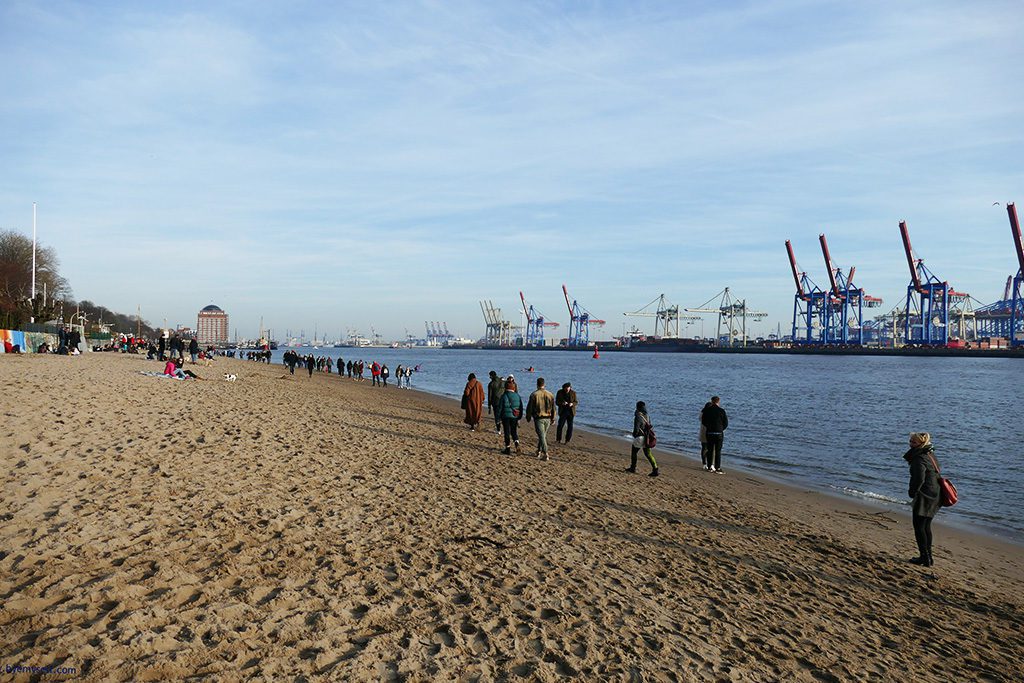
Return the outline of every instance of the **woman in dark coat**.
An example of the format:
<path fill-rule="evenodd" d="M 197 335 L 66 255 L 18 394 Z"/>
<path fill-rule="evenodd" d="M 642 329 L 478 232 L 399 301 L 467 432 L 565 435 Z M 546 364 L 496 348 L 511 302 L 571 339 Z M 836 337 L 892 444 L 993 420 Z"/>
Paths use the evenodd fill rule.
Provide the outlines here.
<path fill-rule="evenodd" d="M 913 500 L 912 506 L 913 526 L 919 551 L 919 556 L 910 560 L 911 563 L 929 567 L 933 565 L 932 552 L 932 538 L 931 523 L 940 506 L 940 491 L 939 476 L 929 433 L 910 433 L 910 449 L 902 456 L 909 463 L 910 479 L 908 494 Z"/>
<path fill-rule="evenodd" d="M 642 449 L 644 454 L 651 466 L 652 470 L 648 476 L 653 477 L 659 476 L 659 468 L 650 448 L 646 444 L 647 432 L 651 425 L 645 402 L 638 400 L 634 414 L 633 433 L 633 440 L 631 448 L 631 465 L 625 472 L 635 473 L 638 453 Z"/>

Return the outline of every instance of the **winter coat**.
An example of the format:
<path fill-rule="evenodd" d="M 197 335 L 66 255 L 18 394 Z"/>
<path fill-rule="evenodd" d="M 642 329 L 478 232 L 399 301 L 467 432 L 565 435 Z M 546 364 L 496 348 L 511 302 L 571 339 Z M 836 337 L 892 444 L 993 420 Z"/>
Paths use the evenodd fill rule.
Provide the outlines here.
<path fill-rule="evenodd" d="M 722 434 L 728 426 L 728 418 L 726 412 L 718 405 L 712 404 L 703 409 L 701 417 L 701 421 L 706 430 L 706 434 Z"/>
<path fill-rule="evenodd" d="M 647 427 L 650 423 L 649 417 L 646 413 L 636 410 L 634 414 L 634 422 L 632 435 L 635 437 L 645 435 Z"/>
<path fill-rule="evenodd" d="M 558 407 L 559 416 L 575 416 L 578 403 L 576 392 L 571 389 L 560 389 L 556 395 L 556 403 Z"/>
<path fill-rule="evenodd" d="M 521 397 L 517 392 L 506 390 L 499 401 L 497 409 L 499 418 L 520 419 L 523 417 L 523 402 Z M 514 417 L 513 413 L 514 409 L 519 411 L 519 418 Z"/>
<path fill-rule="evenodd" d="M 505 389 L 505 382 L 501 377 L 497 377 L 491 379 L 488 385 L 488 406 L 493 409 L 497 408 Z"/>
<path fill-rule="evenodd" d="M 904 456 L 910 467 L 910 478 L 908 496 L 913 499 L 912 506 L 913 513 L 920 517 L 934 517 L 940 506 L 940 494 L 939 475 L 932 460 L 934 456 L 934 448 L 930 445 L 922 447 L 909 449 Z"/>

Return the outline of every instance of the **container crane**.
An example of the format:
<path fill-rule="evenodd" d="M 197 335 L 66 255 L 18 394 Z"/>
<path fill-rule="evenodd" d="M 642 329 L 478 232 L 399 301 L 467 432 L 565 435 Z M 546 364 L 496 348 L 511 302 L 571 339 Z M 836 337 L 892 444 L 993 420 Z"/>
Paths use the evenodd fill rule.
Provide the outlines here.
<path fill-rule="evenodd" d="M 1014 202 L 1006 206 L 1019 267 L 1018 271 L 1013 280 L 1010 299 L 1011 303 L 1010 332 L 1010 346 L 1014 348 L 1024 346 L 1024 241 Z"/>
<path fill-rule="evenodd" d="M 607 321 L 593 318 L 589 312 L 578 304 L 577 300 L 570 301 L 566 286 L 563 284 L 562 289 L 570 316 L 569 334 L 567 338 L 567 346 L 573 347 L 584 346 L 589 346 L 590 340 L 590 326 L 602 327 Z"/>
<path fill-rule="evenodd" d="M 555 328 L 559 327 L 559 322 L 547 322 L 544 316 L 540 312 L 536 310 L 532 304 L 529 307 L 521 290 L 520 296 L 526 321 L 526 331 L 525 346 L 545 346 L 545 341 L 544 328 L 547 327 Z"/>
<path fill-rule="evenodd" d="M 699 313 L 710 313 L 718 315 L 718 325 L 716 335 L 716 344 L 722 342 L 722 324 L 726 325 L 726 340 L 729 347 L 736 346 L 737 338 L 742 340 L 741 346 L 745 347 L 747 342 L 747 319 L 760 320 L 767 317 L 767 313 L 750 310 L 747 305 L 745 300 L 737 300 L 732 297 L 730 290 L 727 286 L 723 291 L 699 307 L 684 309 L 688 312 Z M 718 300 L 718 307 L 712 307 L 712 303 Z M 740 327 L 735 326 L 738 320 Z"/>
<path fill-rule="evenodd" d="M 866 295 L 863 289 L 854 287 L 853 280 L 856 269 L 852 266 L 847 274 L 833 265 L 825 234 L 820 234 L 819 239 L 826 268 L 829 274 L 830 290 L 829 300 L 824 309 L 825 317 L 824 322 L 825 336 L 824 340 L 826 344 L 864 345 L 864 330 L 863 307 L 879 307 L 883 299 Z"/>
<path fill-rule="evenodd" d="M 1024 245 L 1015 205 L 1011 202 L 1006 206 L 1019 267 L 1016 274 L 1008 277 L 1001 300 L 978 309 L 976 315 L 979 321 L 979 333 L 989 337 L 999 337 L 1007 339 L 1011 348 L 1024 346 Z"/>
<path fill-rule="evenodd" d="M 786 240 L 786 247 L 796 288 L 794 300 L 792 331 L 792 340 L 794 344 L 821 344 L 826 342 L 826 309 L 829 305 L 828 294 L 815 284 L 805 271 L 800 271 L 791 242 Z"/>
<path fill-rule="evenodd" d="M 667 301 L 663 293 L 657 298 L 636 311 L 622 314 L 628 317 L 651 317 L 655 318 L 654 336 L 664 338 L 679 338 L 679 320 L 701 320 L 700 316 L 686 315 L 680 315 L 679 307 Z M 649 310 L 654 304 L 658 304 L 653 312 Z"/>
<path fill-rule="evenodd" d="M 970 295 L 956 291 L 950 287 L 949 282 L 938 279 L 925 265 L 923 259 L 915 258 L 911 245 L 908 228 L 905 221 L 900 221 L 899 227 L 911 277 L 907 290 L 906 305 L 904 319 L 904 344 L 916 345 L 948 346 L 949 341 L 949 329 L 951 305 L 968 300 Z"/>

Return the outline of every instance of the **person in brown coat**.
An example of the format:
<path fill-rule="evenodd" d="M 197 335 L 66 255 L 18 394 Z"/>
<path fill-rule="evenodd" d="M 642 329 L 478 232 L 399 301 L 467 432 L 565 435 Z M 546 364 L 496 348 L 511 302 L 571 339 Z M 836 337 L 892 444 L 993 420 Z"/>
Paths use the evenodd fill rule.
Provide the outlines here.
<path fill-rule="evenodd" d="M 465 411 L 465 416 L 464 421 L 474 432 L 480 423 L 482 418 L 485 393 L 482 385 L 476 378 L 475 374 L 470 373 L 464 391 L 462 398 L 462 407 Z"/>

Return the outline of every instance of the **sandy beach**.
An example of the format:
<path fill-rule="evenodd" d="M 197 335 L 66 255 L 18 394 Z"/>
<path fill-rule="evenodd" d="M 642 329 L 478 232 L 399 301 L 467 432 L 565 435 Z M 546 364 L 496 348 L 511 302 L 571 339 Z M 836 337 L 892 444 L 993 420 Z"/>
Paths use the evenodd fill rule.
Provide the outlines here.
<path fill-rule="evenodd" d="M 916 553 L 908 517 L 743 474 L 709 475 L 692 462 L 660 453 L 661 478 L 625 474 L 629 444 L 581 432 L 569 450 L 555 445 L 552 462 L 500 455 L 497 434 L 465 430 L 457 402 L 412 391 L 384 390 L 332 376 L 288 375 L 286 368 L 225 359 L 195 371 L 209 381 L 176 381 L 139 374 L 161 366 L 134 356 L 91 354 L 82 357 L 0 356 L 4 400 L 0 447 L 4 474 L 0 514 L 0 666 L 73 666 L 75 680 L 438 680 L 893 681 L 1024 681 L 1023 547 L 936 523 L 936 567 L 924 570 L 905 561 Z M 533 429 L 524 423 L 524 454 L 533 451 Z M 4 679 L 30 680 L 25 672 Z"/>

